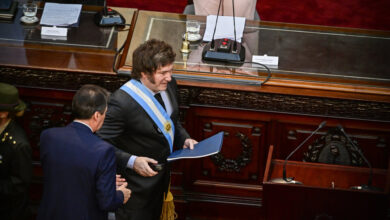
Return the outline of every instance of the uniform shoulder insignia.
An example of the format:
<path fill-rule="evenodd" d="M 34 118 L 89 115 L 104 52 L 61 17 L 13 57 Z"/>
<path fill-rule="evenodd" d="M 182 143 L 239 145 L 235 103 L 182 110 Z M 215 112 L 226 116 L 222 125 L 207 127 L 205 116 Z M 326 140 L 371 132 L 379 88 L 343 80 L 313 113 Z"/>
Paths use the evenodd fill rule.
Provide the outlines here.
<path fill-rule="evenodd" d="M 12 136 L 8 134 L 10 133 L 6 132 L 1 139 L 1 142 L 6 142 L 11 143 L 15 145 L 17 143 L 13 136 Z"/>

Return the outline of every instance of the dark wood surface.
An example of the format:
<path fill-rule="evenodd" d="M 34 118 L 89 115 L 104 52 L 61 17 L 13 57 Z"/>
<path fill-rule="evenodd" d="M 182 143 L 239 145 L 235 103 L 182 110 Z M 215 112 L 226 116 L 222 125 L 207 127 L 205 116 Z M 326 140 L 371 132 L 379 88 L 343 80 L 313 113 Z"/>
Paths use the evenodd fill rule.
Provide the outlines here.
<path fill-rule="evenodd" d="M 67 37 L 57 39 L 41 35 L 41 26 L 39 23 L 31 24 L 25 24 L 20 21 L 23 12 L 20 7 L 14 19 L 8 23 L 0 23 L 0 65 L 6 66 L 52 70 L 57 70 L 79 72 L 114 74 L 113 69 L 113 65 L 116 51 L 127 38 L 127 34 L 131 32 L 119 32 L 117 27 L 99 27 L 95 24 L 93 19 L 96 12 L 102 9 L 97 7 L 85 7 L 86 11 L 81 12 L 79 24 L 75 27 L 69 27 Z M 130 25 L 135 9 L 114 8 L 123 13 Z M 40 18 L 43 12 L 41 8 L 36 16 Z"/>

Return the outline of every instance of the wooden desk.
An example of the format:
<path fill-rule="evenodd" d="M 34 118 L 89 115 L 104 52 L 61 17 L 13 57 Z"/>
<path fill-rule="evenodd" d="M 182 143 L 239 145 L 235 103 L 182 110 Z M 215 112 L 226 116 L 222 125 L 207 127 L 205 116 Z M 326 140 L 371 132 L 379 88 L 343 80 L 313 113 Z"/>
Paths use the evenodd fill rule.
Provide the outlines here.
<path fill-rule="evenodd" d="M 367 182 L 370 170 L 366 168 L 357 168 L 346 166 L 324 164 L 287 161 L 286 168 L 289 177 L 292 176 L 303 183 L 302 185 L 271 182 L 276 178 L 281 178 L 283 169 L 284 160 L 272 159 L 272 152 L 273 146 L 271 146 L 268 155 L 263 184 L 266 219 L 271 220 L 279 220 L 288 219 L 292 220 L 313 219 L 360 219 L 364 220 L 369 219 L 386 219 L 386 215 L 389 202 L 388 197 L 388 190 L 389 183 L 386 184 L 390 176 L 390 171 L 385 169 L 373 169 L 373 186 L 383 191 L 367 190 L 355 190 L 349 188 L 352 186 L 357 186 Z"/>
<path fill-rule="evenodd" d="M 41 27 L 38 23 L 30 25 L 20 22 L 20 18 L 23 13 L 20 7 L 14 19 L 11 23 L 0 23 L 0 65 L 10 67 L 43 69 L 47 70 L 80 72 L 91 73 L 100 73 L 113 74 L 112 67 L 114 60 L 115 52 L 125 41 L 129 32 L 119 32 L 117 28 L 113 27 L 99 27 L 95 24 L 93 19 L 96 11 L 101 9 L 97 7 L 84 7 L 88 10 L 81 12 L 79 26 L 68 28 L 68 37 L 57 37 L 41 36 Z M 131 23 L 136 9 L 114 8 L 122 13 L 129 24 Z M 39 10 L 38 17 L 41 17 L 42 10 Z"/>
<path fill-rule="evenodd" d="M 336 98 L 363 99 L 390 102 L 390 74 L 389 66 L 386 61 L 390 59 L 390 32 L 305 25 L 267 22 L 246 21 L 246 27 L 244 31 L 243 43 L 247 48 L 246 61 L 251 61 L 251 55 L 266 55 L 279 57 L 279 64 L 278 68 L 272 68 L 272 79 L 260 88 L 256 83 L 265 79 L 266 75 L 265 69 L 255 68 L 249 63 L 237 68 L 231 65 L 217 64 L 208 64 L 201 61 L 201 52 L 205 43 L 197 43 L 191 44 L 192 51 L 186 61 L 180 51 L 182 40 L 182 35 L 185 31 L 185 22 L 187 18 L 201 21 L 201 35 L 205 28 L 205 17 L 146 11 L 140 11 L 137 20 L 131 45 L 128 53 L 131 54 L 140 43 L 152 38 L 164 40 L 172 45 L 177 54 L 174 68 L 176 78 L 181 79 L 181 84 L 246 91 L 328 97 Z M 132 57 L 128 55 L 122 71 L 131 71 Z"/>

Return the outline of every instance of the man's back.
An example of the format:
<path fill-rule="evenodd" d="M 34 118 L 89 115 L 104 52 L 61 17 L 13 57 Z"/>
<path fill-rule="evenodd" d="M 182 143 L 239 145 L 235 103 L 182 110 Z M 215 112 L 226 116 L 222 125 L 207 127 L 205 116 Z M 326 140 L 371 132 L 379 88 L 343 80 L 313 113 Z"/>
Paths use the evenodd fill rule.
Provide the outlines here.
<path fill-rule="evenodd" d="M 49 129 L 44 131 L 41 136 L 41 149 L 40 153 L 44 174 L 44 194 L 39 212 L 38 219 L 107 219 L 107 211 L 115 210 L 122 202 L 123 195 L 116 191 L 115 180 L 115 158 L 114 149 L 107 143 L 101 140 L 93 134 L 89 127 L 77 122 L 74 122 L 66 127 Z"/>

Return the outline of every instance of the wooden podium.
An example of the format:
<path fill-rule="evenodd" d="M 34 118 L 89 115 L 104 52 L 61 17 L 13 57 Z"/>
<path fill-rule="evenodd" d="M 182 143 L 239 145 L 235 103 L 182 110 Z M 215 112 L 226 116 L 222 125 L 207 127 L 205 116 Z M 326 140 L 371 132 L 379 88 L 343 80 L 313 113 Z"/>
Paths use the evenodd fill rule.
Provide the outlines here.
<path fill-rule="evenodd" d="M 293 161 L 288 161 L 286 167 L 287 177 L 293 177 L 298 181 L 302 182 L 303 185 L 271 182 L 277 178 L 282 178 L 284 160 L 272 159 L 273 146 L 271 145 L 269 150 L 263 182 L 263 194 L 264 208 L 267 220 L 278 219 L 297 219 L 301 220 L 306 219 L 317 220 L 330 219 L 334 220 L 339 219 L 345 220 L 350 219 L 386 219 L 389 206 L 388 196 L 389 188 L 389 170 L 381 169 L 373 169 L 373 185 L 383 191 L 373 191 L 353 190 L 349 187 L 358 185 L 367 184 L 370 169 L 366 168 L 336 165 Z"/>

